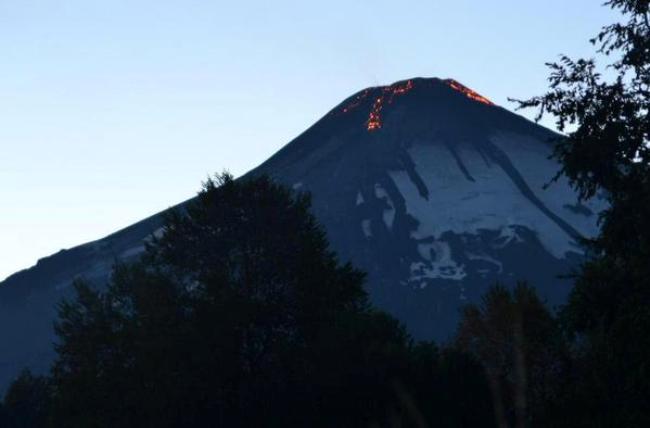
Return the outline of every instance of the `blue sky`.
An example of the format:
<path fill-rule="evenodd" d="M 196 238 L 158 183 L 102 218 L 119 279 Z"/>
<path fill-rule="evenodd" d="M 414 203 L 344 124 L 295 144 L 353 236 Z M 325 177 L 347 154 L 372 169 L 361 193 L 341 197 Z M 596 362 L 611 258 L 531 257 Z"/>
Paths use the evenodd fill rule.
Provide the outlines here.
<path fill-rule="evenodd" d="M 545 91 L 547 71 L 543 64 L 561 53 L 590 56 L 592 51 L 587 39 L 616 17 L 598 1 L 572 0 L 523 1 L 519 0 L 334 1 L 322 2 L 299 1 L 87 0 L 0 0 L 0 278 L 34 264 L 38 258 L 100 237 L 194 195 L 207 175 L 227 169 L 237 176 L 256 166 L 354 91 L 411 77 L 452 77 L 509 109 L 508 96 L 524 98 Z"/>

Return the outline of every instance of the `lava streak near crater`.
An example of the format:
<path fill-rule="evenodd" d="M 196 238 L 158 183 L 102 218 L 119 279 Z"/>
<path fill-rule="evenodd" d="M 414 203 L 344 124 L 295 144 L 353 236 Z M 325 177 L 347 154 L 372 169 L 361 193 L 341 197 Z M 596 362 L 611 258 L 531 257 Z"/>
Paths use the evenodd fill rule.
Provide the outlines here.
<path fill-rule="evenodd" d="M 376 99 L 371 110 L 369 114 L 369 118 L 367 122 L 367 131 L 373 131 L 382 128 L 381 117 L 381 111 L 383 107 L 383 96 Z"/>
<path fill-rule="evenodd" d="M 481 95 L 469 88 L 452 79 L 448 79 L 444 82 L 453 89 L 465 95 L 466 97 L 478 102 L 488 105 L 495 105 L 489 99 Z"/>
<path fill-rule="evenodd" d="M 396 98 L 405 95 L 415 88 L 416 83 L 422 88 L 427 85 L 438 87 L 442 84 L 447 86 L 474 101 L 491 106 L 495 104 L 492 101 L 453 79 L 439 80 L 441 79 L 418 79 L 398 82 L 388 86 L 383 86 L 366 89 L 359 93 L 342 108 L 338 111 L 341 113 L 348 113 L 358 108 L 369 108 L 368 116 L 364 123 L 365 128 L 369 132 L 373 132 L 383 128 L 383 116 L 385 115 L 387 106 L 393 103 Z"/>
<path fill-rule="evenodd" d="M 404 83 L 398 83 L 388 86 L 380 88 L 381 91 L 380 96 L 375 99 L 367 121 L 367 130 L 371 132 L 382 128 L 382 122 L 381 113 L 385 102 L 391 104 L 396 96 L 401 96 L 413 89 L 414 85 L 412 80 L 409 80 Z"/>

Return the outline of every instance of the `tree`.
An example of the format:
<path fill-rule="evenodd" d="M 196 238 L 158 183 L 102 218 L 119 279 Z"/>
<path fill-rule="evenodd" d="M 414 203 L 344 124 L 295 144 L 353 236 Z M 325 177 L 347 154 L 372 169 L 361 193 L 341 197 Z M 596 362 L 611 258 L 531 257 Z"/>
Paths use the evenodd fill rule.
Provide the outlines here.
<path fill-rule="evenodd" d="M 610 0 L 606 4 L 622 13 L 622 21 L 603 28 L 592 41 L 605 65 L 600 67 L 595 59 L 572 59 L 562 55 L 560 62 L 549 64 L 551 71 L 549 93 L 521 102 L 521 107 L 539 107 L 539 117 L 549 113 L 557 118 L 558 127 L 568 134 L 558 142 L 555 154 L 563 166 L 559 174 L 565 174 L 584 199 L 598 195 L 606 198 L 610 205 L 601 215 L 601 232 L 597 238 L 588 242 L 592 257 L 578 272 L 575 286 L 563 315 L 571 332 L 577 338 L 579 362 L 575 365 L 580 372 L 569 406 L 582 416 L 573 426 L 648 426 L 650 422 L 650 386 L 647 377 L 650 367 L 650 228 L 648 221 L 650 210 L 650 4 L 647 0 Z"/>
<path fill-rule="evenodd" d="M 0 409 L 0 426 L 7 428 L 40 428 L 46 425 L 49 412 L 50 397 L 51 391 L 49 381 L 46 377 L 33 375 L 30 371 L 24 370 L 19 376 L 11 385 L 4 398 L 4 402 Z"/>
<path fill-rule="evenodd" d="M 57 360 L 53 369 L 53 419 L 56 426 L 82 427 L 145 426 L 168 427 L 233 426 L 362 426 L 374 422 L 382 424 L 397 417 L 408 425 L 416 423 L 396 394 L 395 384 L 402 382 L 406 391 L 411 392 L 412 342 L 398 321 L 372 308 L 362 287 L 364 274 L 348 264 L 341 265 L 329 248 L 323 231 L 309 211 L 310 199 L 264 177 L 236 181 L 224 174 L 215 181 L 209 180 L 197 197 L 182 210 L 168 213 L 162 233 L 150 239 L 143 260 L 132 265 L 116 267 L 106 291 L 98 291 L 82 281 L 76 284 L 76 299 L 62 304 L 56 330 L 59 337 Z"/>
<path fill-rule="evenodd" d="M 458 348 L 474 356 L 483 366 L 489 383 L 497 426 L 501 428 L 514 425 L 520 427 L 528 426 L 534 420 L 537 424 L 544 413 L 543 403 L 554 398 L 554 382 L 562 373 L 565 348 L 558 323 L 536 294 L 534 289 L 520 282 L 512 291 L 498 284 L 490 288 L 479 305 L 464 306 L 455 344 Z"/>

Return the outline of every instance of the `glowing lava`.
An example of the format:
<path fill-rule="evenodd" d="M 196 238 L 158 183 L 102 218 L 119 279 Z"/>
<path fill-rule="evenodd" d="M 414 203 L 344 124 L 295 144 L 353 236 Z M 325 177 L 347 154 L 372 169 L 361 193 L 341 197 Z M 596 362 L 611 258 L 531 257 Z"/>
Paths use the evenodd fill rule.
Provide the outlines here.
<path fill-rule="evenodd" d="M 382 128 L 381 118 L 380 114 L 383 107 L 383 95 L 376 99 L 373 105 L 372 109 L 369 114 L 369 118 L 367 124 L 367 131 L 373 131 Z"/>
<path fill-rule="evenodd" d="M 495 105 L 490 100 L 467 87 L 452 79 L 448 79 L 444 82 L 453 89 L 463 94 L 467 97 L 475 101 L 488 105 Z"/>
<path fill-rule="evenodd" d="M 387 99 L 388 104 L 392 104 L 394 97 L 403 95 L 412 89 L 414 86 L 413 81 L 409 80 L 407 82 L 400 84 L 395 84 L 381 88 L 381 94 L 375 101 L 369 114 L 369 117 L 367 123 L 367 130 L 371 132 L 382 128 L 381 112 L 383 108 L 385 99 Z"/>
<path fill-rule="evenodd" d="M 412 81 L 408 80 L 406 83 L 399 85 L 401 84 L 396 84 L 384 89 L 386 91 L 390 92 L 392 96 L 398 95 L 402 95 L 411 90 L 414 86 Z"/>
<path fill-rule="evenodd" d="M 368 132 L 377 131 L 383 127 L 382 114 L 387 105 L 392 104 L 396 97 L 402 96 L 412 90 L 415 85 L 413 80 L 409 80 L 402 82 L 386 86 L 366 89 L 354 97 L 355 98 L 339 111 L 342 113 L 347 113 L 362 105 L 367 105 L 371 100 L 365 101 L 369 97 L 376 97 L 372 103 L 365 126 Z M 447 85 L 454 90 L 460 92 L 468 98 L 486 105 L 495 105 L 490 100 L 455 80 L 451 79 L 442 81 Z M 431 81 L 434 85 L 441 81 L 437 79 Z"/>

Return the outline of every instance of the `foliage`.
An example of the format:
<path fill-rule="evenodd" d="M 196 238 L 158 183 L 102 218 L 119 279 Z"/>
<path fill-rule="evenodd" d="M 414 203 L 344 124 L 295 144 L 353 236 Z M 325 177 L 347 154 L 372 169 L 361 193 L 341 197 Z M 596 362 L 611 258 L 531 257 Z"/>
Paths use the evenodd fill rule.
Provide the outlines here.
<path fill-rule="evenodd" d="M 491 426 L 492 413 L 487 384 L 478 363 L 466 354 L 438 349 L 433 343 L 414 343 L 397 320 L 371 307 L 362 286 L 365 275 L 348 264 L 340 264 L 330 250 L 324 233 L 309 211 L 309 196 L 297 194 L 265 177 L 234 181 L 229 175 L 208 181 L 196 199 L 181 210 L 168 213 L 163 230 L 150 238 L 143 260 L 130 265 L 116 265 L 109 284 L 103 292 L 80 280 L 75 285 L 76 297 L 59 305 L 57 355 L 45 395 L 50 426 L 85 427 L 318 426 L 330 427 L 385 426 Z M 34 406 L 31 399 L 17 399 L 27 408 Z M 12 407 L 11 395 L 6 396 L 5 407 Z"/>
<path fill-rule="evenodd" d="M 650 2 L 646 0 L 610 0 L 606 4 L 622 13 L 623 21 L 606 27 L 592 40 L 601 59 L 606 60 L 606 67 L 599 67 L 595 59 L 573 60 L 563 55 L 559 63 L 550 64 L 550 91 L 544 95 L 522 102 L 521 107 L 538 107 L 540 116 L 547 113 L 556 117 L 560 128 L 569 134 L 558 143 L 556 155 L 563 165 L 562 171 L 579 191 L 582 198 L 605 197 L 610 206 L 601 215 L 601 234 L 590 243 L 593 259 L 585 264 L 577 276 L 575 287 L 563 314 L 568 330 L 576 339 L 575 383 L 566 392 L 566 414 L 580 415 L 575 418 L 565 418 L 566 426 L 648 426 L 650 420 L 650 382 L 647 381 L 650 364 L 650 231 L 650 124 Z"/>
<path fill-rule="evenodd" d="M 520 282 L 512 291 L 498 284 L 490 288 L 479 305 L 469 305 L 464 308 L 456 339 L 456 347 L 474 356 L 484 368 L 489 383 L 494 406 L 497 426 L 502 427 L 515 425 L 521 427 L 542 420 L 546 411 L 543 404 L 555 398 L 555 384 L 566 369 L 567 347 L 557 321 L 536 294 L 534 289 Z"/>
<path fill-rule="evenodd" d="M 32 428 L 45 426 L 49 412 L 50 398 L 51 391 L 49 381 L 46 377 L 33 375 L 30 371 L 24 370 L 19 376 L 11 385 L 4 398 L 3 404 L 0 408 L 0 425 L 4 428 Z"/>

